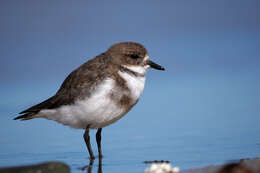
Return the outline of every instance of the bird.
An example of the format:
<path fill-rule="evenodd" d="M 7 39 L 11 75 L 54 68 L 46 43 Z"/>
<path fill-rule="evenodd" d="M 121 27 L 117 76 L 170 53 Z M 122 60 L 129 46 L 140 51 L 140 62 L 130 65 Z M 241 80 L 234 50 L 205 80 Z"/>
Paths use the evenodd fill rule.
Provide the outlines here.
<path fill-rule="evenodd" d="M 80 66 L 70 73 L 65 79 L 56 93 L 51 97 L 46 100 L 27 109 L 19 113 L 20 115 L 14 118 L 14 120 L 28 120 L 36 118 L 43 118 L 55 121 L 73 128 L 85 130 L 83 137 L 88 150 L 90 159 L 95 159 L 90 142 L 89 130 L 97 129 L 96 136 L 96 141 L 98 149 L 98 157 L 102 159 L 101 136 L 102 128 L 103 128 L 117 121 L 130 111 L 130 110 L 138 101 L 143 91 L 145 84 L 145 75 L 149 68 L 153 68 L 159 70 L 165 70 L 163 67 L 151 61 L 147 50 L 142 44 L 135 42 L 120 42 L 112 45 L 104 52 L 91 59 Z"/>

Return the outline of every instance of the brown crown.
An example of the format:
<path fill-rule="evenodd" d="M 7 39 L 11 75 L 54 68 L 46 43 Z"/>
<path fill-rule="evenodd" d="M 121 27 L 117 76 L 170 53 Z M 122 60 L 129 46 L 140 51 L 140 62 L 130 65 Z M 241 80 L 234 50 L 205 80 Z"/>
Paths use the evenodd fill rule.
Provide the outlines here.
<path fill-rule="evenodd" d="M 108 50 L 108 52 L 120 53 L 121 54 L 127 55 L 132 54 L 136 54 L 142 57 L 144 57 L 147 52 L 146 48 L 142 45 L 138 43 L 134 42 L 120 42 L 122 43 L 118 43 L 111 46 Z"/>
<path fill-rule="evenodd" d="M 139 65 L 144 62 L 143 61 L 143 60 L 146 54 L 148 54 L 147 49 L 142 45 L 138 43 L 134 42 L 123 42 L 112 45 L 107 51 L 108 52 L 106 52 L 111 59 L 113 63 L 118 64 L 126 64 Z M 136 56 L 137 58 L 132 58 Z"/>

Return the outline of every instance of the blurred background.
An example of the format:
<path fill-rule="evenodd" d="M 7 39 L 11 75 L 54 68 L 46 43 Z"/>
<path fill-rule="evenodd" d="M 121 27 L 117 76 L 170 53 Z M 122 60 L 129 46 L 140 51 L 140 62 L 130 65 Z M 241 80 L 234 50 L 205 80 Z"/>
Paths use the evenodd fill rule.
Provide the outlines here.
<path fill-rule="evenodd" d="M 21 122 L 12 120 L 19 112 L 55 94 L 62 82 L 69 73 L 83 63 L 106 50 L 112 44 L 124 41 L 134 41 L 143 44 L 148 50 L 152 60 L 166 68 L 165 72 L 152 70 L 148 72 L 145 90 L 138 104 L 125 117 L 114 124 L 104 129 L 102 142 L 104 155 L 103 166 L 103 172 L 142 172 L 146 165 L 142 163 L 147 160 L 168 160 L 182 169 L 205 166 L 209 164 L 219 164 L 243 158 L 260 157 L 260 151 L 260 98 L 260 82 L 259 78 L 260 52 L 260 2 L 256 0 L 220 0 L 212 1 L 204 0 L 190 1 L 186 0 L 144 1 L 133 0 L 129 1 L 112 0 L 108 1 L 96 1 L 80 0 L 76 1 L 28 0 L 0 0 L 0 7 L 0 109 L 0 167 L 36 163 L 51 160 L 64 161 L 72 167 L 73 172 L 79 172 L 78 168 L 88 164 L 88 155 L 82 135 L 83 131 L 69 128 L 54 122 L 41 119 Z M 92 133 L 92 145 L 96 144 Z"/>

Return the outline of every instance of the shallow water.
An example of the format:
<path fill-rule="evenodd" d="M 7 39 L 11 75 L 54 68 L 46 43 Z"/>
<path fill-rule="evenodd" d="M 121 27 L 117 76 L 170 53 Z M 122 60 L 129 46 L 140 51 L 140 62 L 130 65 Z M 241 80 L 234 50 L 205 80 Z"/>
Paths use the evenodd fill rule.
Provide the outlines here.
<path fill-rule="evenodd" d="M 152 74 L 148 74 L 147 84 L 142 98 L 133 110 L 128 113 L 125 117 L 116 123 L 103 129 L 102 136 L 102 143 L 104 156 L 102 166 L 103 173 L 118 172 L 142 172 L 146 166 L 143 161 L 160 160 L 168 160 L 174 165 L 180 166 L 181 170 L 190 168 L 206 166 L 210 164 L 219 164 L 243 158 L 260 157 L 260 113 L 260 91 L 259 71 L 250 71 L 252 72 L 237 74 L 229 73 L 213 75 L 198 75 L 191 78 L 177 75 L 170 80 L 162 79 L 163 83 L 152 79 Z M 5 101 L 1 101 L 0 159 L 0 167 L 39 163 L 54 160 L 66 162 L 72 168 L 72 172 L 84 172 L 79 169 L 89 165 L 88 155 L 82 135 L 83 131 L 69 128 L 54 122 L 42 119 L 37 119 L 29 121 L 13 121 L 12 119 L 18 112 L 51 95 L 59 85 L 55 83 L 50 86 L 42 83 L 33 86 L 25 85 L 11 87 L 6 85 L 1 85 Z M 97 155 L 97 150 L 95 142 L 95 131 L 91 132 L 91 138 L 94 151 Z M 98 172 L 98 160 L 94 161 L 92 172 Z M 39 92 L 35 93 L 36 88 Z"/>

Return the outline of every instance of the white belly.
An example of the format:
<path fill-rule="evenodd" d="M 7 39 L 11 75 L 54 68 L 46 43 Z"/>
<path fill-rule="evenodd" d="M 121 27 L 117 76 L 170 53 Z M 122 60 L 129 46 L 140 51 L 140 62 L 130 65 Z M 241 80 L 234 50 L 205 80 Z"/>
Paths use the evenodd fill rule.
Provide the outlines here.
<path fill-rule="evenodd" d="M 114 122 L 122 117 L 126 111 L 123 107 L 119 107 L 113 100 L 111 100 L 109 96 L 113 89 L 115 84 L 115 81 L 109 78 L 103 81 L 105 82 L 99 86 L 95 93 L 91 95 L 91 97 L 84 100 L 80 100 L 76 101 L 74 105 L 69 105 L 63 106 L 57 109 L 52 110 L 48 109 L 40 111 L 39 116 L 56 121 L 74 128 L 78 128 L 85 129 L 88 125 L 88 127 L 93 129 L 97 128 L 101 128 Z"/>

